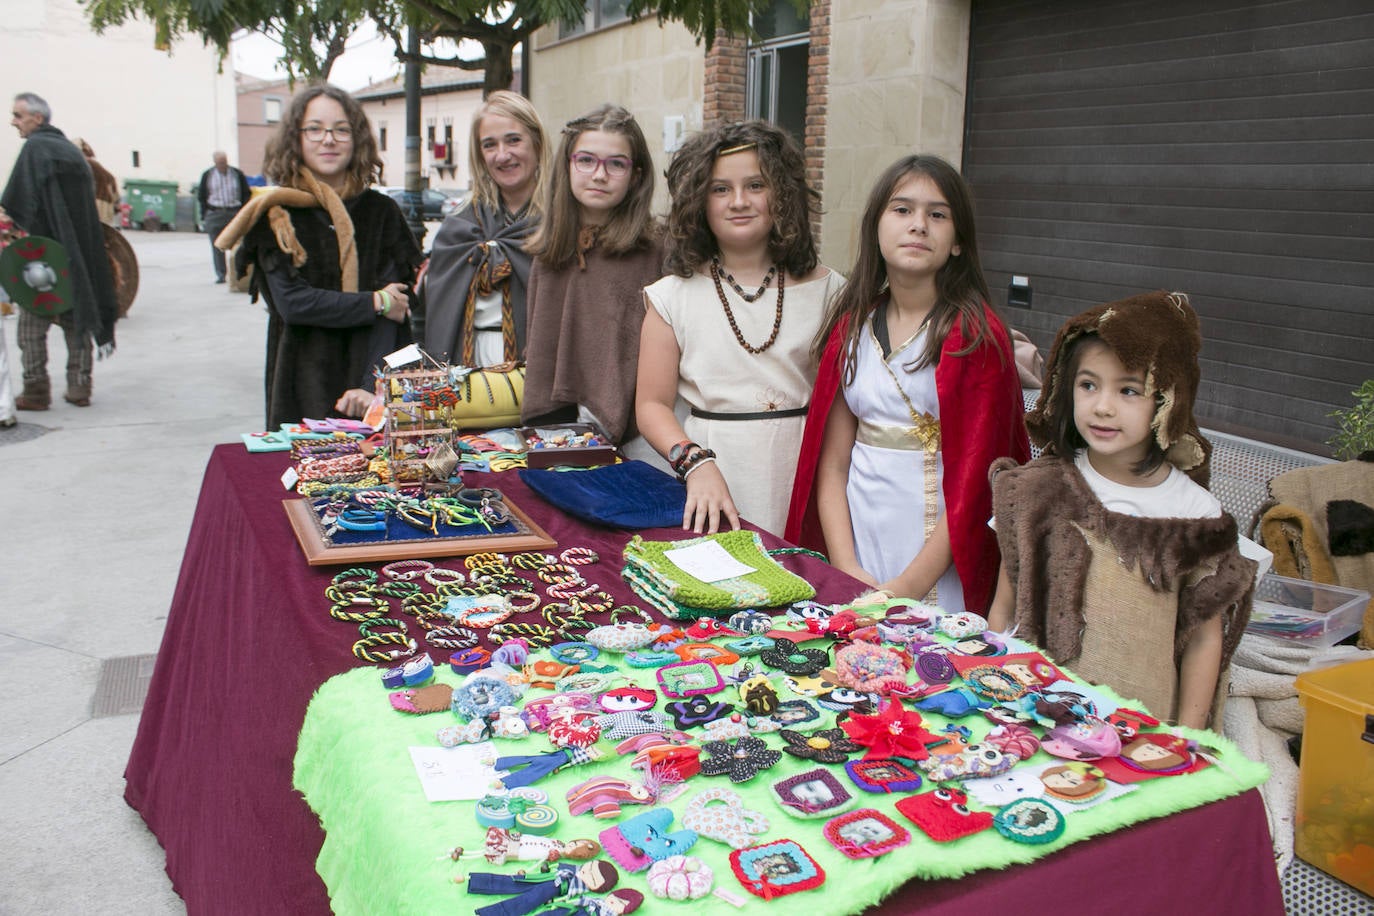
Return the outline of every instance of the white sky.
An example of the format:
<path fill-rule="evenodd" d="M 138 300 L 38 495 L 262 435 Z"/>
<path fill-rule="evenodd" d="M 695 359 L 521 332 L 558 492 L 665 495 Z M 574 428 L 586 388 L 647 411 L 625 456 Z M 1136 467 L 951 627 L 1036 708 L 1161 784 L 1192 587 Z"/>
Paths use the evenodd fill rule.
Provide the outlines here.
<path fill-rule="evenodd" d="M 330 82 L 348 91 L 355 91 L 366 87 L 371 82 L 382 82 L 399 75 L 399 63 L 394 59 L 392 41 L 377 33 L 370 21 L 362 24 L 348 43 L 346 52 L 335 64 L 331 73 Z M 255 77 L 268 78 L 284 78 L 286 74 L 276 67 L 275 63 L 281 52 L 279 45 L 263 35 L 254 33 L 234 40 L 231 47 L 231 58 L 236 71 Z"/>

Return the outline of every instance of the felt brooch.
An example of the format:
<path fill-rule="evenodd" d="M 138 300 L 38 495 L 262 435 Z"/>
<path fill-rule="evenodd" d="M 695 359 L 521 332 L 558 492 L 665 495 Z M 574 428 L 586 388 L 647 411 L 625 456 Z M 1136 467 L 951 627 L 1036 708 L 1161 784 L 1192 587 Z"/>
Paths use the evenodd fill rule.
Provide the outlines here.
<path fill-rule="evenodd" d="M 915 665 L 918 676 L 928 684 L 945 684 L 953 680 L 958 672 L 941 646 L 939 649 L 926 649 L 919 652 L 915 657 Z"/>
<path fill-rule="evenodd" d="M 700 773 L 700 748 L 690 745 L 675 744 L 666 742 L 642 746 L 630 763 L 631 768 L 645 773 L 664 782 L 682 782 Z"/>
<path fill-rule="evenodd" d="M 697 834 L 691 830 L 667 831 L 674 818 L 673 812 L 665 807 L 657 807 L 640 813 L 629 819 L 600 833 L 599 838 L 603 848 L 612 858 L 629 872 L 639 872 L 648 869 L 654 862 L 664 860 L 672 856 L 685 854 L 697 841 Z"/>
<path fill-rule="evenodd" d="M 1039 750 L 1040 742 L 1029 728 L 1018 724 L 1002 724 L 992 729 L 983 739 L 983 743 L 1000 749 L 1003 753 L 1021 760 L 1026 760 Z"/>
<path fill-rule="evenodd" d="M 1005 642 L 996 634 L 989 632 L 985 632 L 954 641 L 950 650 L 964 656 L 981 657 L 990 657 L 1006 655 L 1007 651 Z"/>
<path fill-rule="evenodd" d="M 950 637 L 957 640 L 984 632 L 987 627 L 986 619 L 974 613 L 965 611 L 955 614 L 947 614 L 940 617 L 938 624 L 940 631 Z"/>
<path fill-rule="evenodd" d="M 567 710 L 551 722 L 546 730 L 550 743 L 559 748 L 577 748 L 584 749 L 592 746 L 599 740 L 602 730 L 597 717 L 592 713 Z"/>
<path fill-rule="evenodd" d="M 823 835 L 838 850 L 850 859 L 875 858 L 908 844 L 911 838 L 909 831 L 898 824 L 885 814 L 874 809 L 865 808 L 845 813 L 828 821 L 823 829 Z"/>
<path fill-rule="evenodd" d="M 741 683 L 739 687 L 739 696 L 748 711 L 752 714 L 758 716 L 769 715 L 778 707 L 780 701 L 777 692 L 766 675 L 758 674 Z"/>
<path fill-rule="evenodd" d="M 940 739 L 924 728 L 920 714 L 905 710 L 899 702 L 889 700 L 884 703 L 876 715 L 851 714 L 840 726 L 852 740 L 868 749 L 865 758 L 878 758 L 901 757 L 913 760 L 922 760 L 929 754 L 925 745 L 938 743 Z"/>
<path fill-rule="evenodd" d="M 894 688 L 904 686 L 908 668 L 908 664 L 899 653 L 884 647 L 861 641 L 851 643 L 837 650 L 835 657 L 835 669 L 841 683 L 858 691 L 885 694 Z"/>
<path fill-rule="evenodd" d="M 770 714 L 769 718 L 783 727 L 794 728 L 801 726 L 809 726 L 813 728 L 823 720 L 820 711 L 803 699 L 794 699 L 780 702 L 775 710 Z"/>
<path fill-rule="evenodd" d="M 653 638 L 650 645 L 653 649 L 661 651 L 670 651 L 674 648 L 687 642 L 689 638 L 685 631 L 664 623 L 656 623 L 648 627 Z"/>
<path fill-rule="evenodd" d="M 854 713 L 871 714 L 877 711 L 884 701 L 876 694 L 857 691 L 847 687 L 838 686 L 818 695 L 815 699 L 818 706 L 828 710 L 843 713 L 849 712 Z"/>
<path fill-rule="evenodd" d="M 491 722 L 491 731 L 493 736 L 506 739 L 519 739 L 527 736 L 531 733 L 528 724 L 519 710 L 513 706 L 505 706 L 500 708 Z"/>
<path fill-rule="evenodd" d="M 909 649 L 930 643 L 929 627 L 921 624 L 887 620 L 877 624 L 877 633 L 882 641 L 904 647 Z"/>
<path fill-rule="evenodd" d="M 485 719 L 475 719 L 464 725 L 447 726 L 439 729 L 436 733 L 436 738 L 439 744 L 445 747 L 453 747 L 466 743 L 476 744 L 490 739 L 492 735 L 490 725 Z"/>
<path fill-rule="evenodd" d="M 877 793 L 910 792 L 919 788 L 922 783 L 921 775 L 900 761 L 887 758 L 851 760 L 844 764 L 845 772 L 856 786 L 866 792 Z"/>
<path fill-rule="evenodd" d="M 818 887 L 825 882 L 825 872 L 796 841 L 788 839 L 732 851 L 729 858 L 731 869 L 743 887 L 751 893 L 766 900 Z"/>
<path fill-rule="evenodd" d="M 595 720 L 602 730 L 602 736 L 608 739 L 617 741 L 638 735 L 660 733 L 669 729 L 670 725 L 669 720 L 660 712 L 653 710 L 641 710 L 605 714 Z"/>
<path fill-rule="evenodd" d="M 398 711 L 411 714 L 424 714 L 438 712 L 451 708 L 453 688 L 446 684 L 435 684 L 428 686 L 394 692 L 389 695 L 391 706 Z"/>
<path fill-rule="evenodd" d="M 603 625 L 590 630 L 586 635 L 585 641 L 598 648 L 610 652 L 626 653 L 647 646 L 654 641 L 655 637 L 645 625 L 637 623 Z"/>
<path fill-rule="evenodd" d="M 923 711 L 934 712 L 952 718 L 960 718 L 991 704 L 966 687 L 958 687 L 944 690 L 936 694 L 926 697 L 915 703 L 916 708 Z"/>
<path fill-rule="evenodd" d="M 781 730 L 780 735 L 786 743 L 782 750 L 792 756 L 821 763 L 832 764 L 844 763 L 855 753 L 864 750 L 864 746 L 849 739 L 841 728 L 832 728 L 815 731 L 809 735 L 787 729 Z"/>
<path fill-rule="evenodd" d="M 770 826 L 768 819 L 762 813 L 744 807 L 744 799 L 728 788 L 720 787 L 701 792 L 689 801 L 682 815 L 683 826 L 695 831 L 700 836 L 726 844 L 736 849 L 744 848 L 754 842 L 754 837 L 767 832 Z"/>
<path fill-rule="evenodd" d="M 612 818 L 620 816 L 622 805 L 654 805 L 659 794 L 651 787 L 608 776 L 597 776 L 569 788 L 566 794 L 569 813 L 574 816 L 590 812 L 595 818 Z"/>
<path fill-rule="evenodd" d="M 822 671 L 817 676 L 784 676 L 783 681 L 784 685 L 792 692 L 800 696 L 816 697 L 826 693 L 839 686 L 836 680 L 832 679 L 833 672 Z"/>
<path fill-rule="evenodd" d="M 595 703 L 595 696 L 583 693 L 571 693 L 541 697 L 529 700 L 524 705 L 523 709 L 525 717 L 532 731 L 544 731 L 556 715 L 563 709 L 569 709 L 580 712 L 593 710 Z"/>
<path fill-rule="evenodd" d="M 672 718 L 674 725 L 679 729 L 687 729 L 697 727 L 729 715 L 734 712 L 733 706 L 726 702 L 713 702 L 705 695 L 696 695 L 667 704 L 664 709 Z"/>
<path fill-rule="evenodd" d="M 817 674 L 829 664 L 829 655 L 825 649 L 800 647 L 790 639 L 776 638 L 773 647 L 760 653 L 759 658 L 765 665 L 795 676 L 808 676 Z"/>
<path fill-rule="evenodd" d="M 1053 765 L 1041 771 L 1039 778 L 1045 793 L 1049 797 L 1075 805 L 1083 805 L 1095 800 L 1108 789 L 1104 772 L 1096 766 L 1081 762 L 1072 762 Z"/>
<path fill-rule="evenodd" d="M 789 606 L 785 615 L 791 620 L 803 623 L 810 620 L 823 620 L 833 616 L 836 611 L 833 607 L 810 600 L 797 601 Z"/>
<path fill-rule="evenodd" d="M 853 796 L 829 770 L 817 768 L 772 783 L 772 788 L 778 802 L 788 814 L 801 818 L 817 818 L 832 815 L 850 806 L 854 800 Z"/>
<path fill-rule="evenodd" d="M 985 830 L 993 825 L 993 815 L 987 812 L 973 812 L 967 806 L 967 795 L 961 789 L 941 788 L 924 793 L 909 796 L 898 801 L 894 807 L 936 842 L 949 842 Z"/>
<path fill-rule="evenodd" d="M 1035 845 L 1049 843 L 1061 836 L 1065 828 L 1065 818 L 1059 810 L 1044 799 L 1023 798 L 1013 802 L 1000 809 L 994 817 L 993 824 L 1001 835 L 1017 842 Z"/>
<path fill-rule="evenodd" d="M 512 687 L 503 681 L 487 676 L 470 678 L 452 691 L 450 706 L 455 715 L 463 720 L 484 719 L 494 713 L 498 712 L 501 707 L 512 705 L 515 699 L 515 693 Z"/>
<path fill-rule="evenodd" d="M 678 655 L 671 651 L 658 651 L 638 650 L 625 653 L 625 661 L 629 666 L 637 668 L 655 668 L 679 661 Z"/>
<path fill-rule="evenodd" d="M 761 771 L 770 768 L 779 762 L 782 756 L 781 752 L 771 749 L 760 739 L 752 737 L 741 737 L 734 744 L 724 741 L 710 741 L 703 746 L 704 757 L 701 761 L 701 772 L 707 776 L 728 775 L 732 782 L 741 783 L 750 780 Z"/>
<path fill-rule="evenodd" d="M 1169 735 L 1145 734 L 1137 737 L 1120 750 L 1120 762 L 1132 770 L 1157 776 L 1178 774 L 1192 768 L 1196 760 L 1193 752 L 1196 746 L 1185 739 Z"/>
<path fill-rule="evenodd" d="M 650 689 L 629 685 L 608 690 L 599 697 L 599 706 L 608 713 L 649 710 L 655 706 L 658 698 L 656 692 Z"/>
<path fill-rule="evenodd" d="M 1006 756 L 1000 749 L 987 745 L 973 744 L 959 749 L 953 753 L 941 753 L 938 748 L 927 758 L 919 761 L 918 765 L 933 782 L 945 782 L 973 778 L 988 778 L 997 776 L 1007 771 L 1017 762 L 1018 758 Z"/>
<path fill-rule="evenodd" d="M 707 642 L 692 642 L 678 646 L 673 650 L 682 661 L 699 660 L 707 661 L 716 665 L 731 665 L 739 660 L 739 655 L 726 648 Z"/>
<path fill-rule="evenodd" d="M 716 619 L 707 617 L 701 617 L 685 630 L 686 635 L 692 639 L 700 641 L 713 639 L 719 636 L 737 636 L 744 635 L 742 631 L 736 629 Z"/>
<path fill-rule="evenodd" d="M 997 665 L 977 665 L 964 671 L 962 677 L 969 688 L 981 696 L 995 701 L 1004 702 L 1015 700 L 1026 694 L 1027 688 Z"/>
<path fill-rule="evenodd" d="M 702 898 L 711 891 L 714 875 L 708 865 L 695 857 L 677 855 L 655 862 L 649 869 L 646 876 L 650 890 L 656 897 L 678 901 Z"/>
<path fill-rule="evenodd" d="M 1056 726 L 1047 734 L 1041 745 L 1042 749 L 1055 756 L 1072 760 L 1094 760 L 1121 755 L 1123 751 L 1119 735 L 1115 728 L 1101 719 L 1090 716 L 1080 720 Z"/>

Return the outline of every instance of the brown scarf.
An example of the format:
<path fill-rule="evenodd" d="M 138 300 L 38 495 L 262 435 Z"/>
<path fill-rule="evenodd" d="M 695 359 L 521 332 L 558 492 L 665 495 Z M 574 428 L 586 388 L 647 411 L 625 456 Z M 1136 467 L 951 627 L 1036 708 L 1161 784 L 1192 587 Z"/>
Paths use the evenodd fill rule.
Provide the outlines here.
<path fill-rule="evenodd" d="M 322 207 L 327 211 L 333 224 L 338 242 L 342 292 L 358 292 L 358 265 L 353 223 L 341 198 L 332 188 L 320 182 L 307 167 L 298 172 L 294 187 L 282 186 L 252 197 L 214 241 L 215 247 L 228 252 L 253 228 L 265 212 L 280 249 L 291 257 L 293 265 L 299 268 L 306 262 L 306 252 L 296 239 L 294 228 L 284 207 Z M 344 190 L 345 197 L 351 198 L 362 192 L 350 179 Z"/>

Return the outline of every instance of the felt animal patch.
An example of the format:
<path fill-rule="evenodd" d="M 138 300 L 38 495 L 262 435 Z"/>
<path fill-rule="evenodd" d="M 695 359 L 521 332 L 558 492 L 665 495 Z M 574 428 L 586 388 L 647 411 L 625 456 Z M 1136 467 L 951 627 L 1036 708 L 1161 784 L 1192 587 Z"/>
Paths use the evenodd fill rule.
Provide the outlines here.
<path fill-rule="evenodd" d="M 618 863 L 629 872 L 645 871 L 655 862 L 686 853 L 697 841 L 697 834 L 691 830 L 668 831 L 675 815 L 667 807 L 657 807 L 640 813 L 617 825 L 602 831 L 599 836 L 603 849 Z"/>
<path fill-rule="evenodd" d="M 976 812 L 969 809 L 967 795 L 959 789 L 942 788 L 906 797 L 896 803 L 896 809 L 937 842 L 948 842 L 980 832 L 993 825 L 993 815 L 986 812 Z"/>
<path fill-rule="evenodd" d="M 976 777 L 984 778 L 999 775 L 1010 769 L 1019 758 L 1009 757 L 992 745 L 972 744 L 953 753 L 941 753 L 938 747 L 932 751 L 930 756 L 917 763 L 930 780 L 937 782 L 946 782 Z"/>

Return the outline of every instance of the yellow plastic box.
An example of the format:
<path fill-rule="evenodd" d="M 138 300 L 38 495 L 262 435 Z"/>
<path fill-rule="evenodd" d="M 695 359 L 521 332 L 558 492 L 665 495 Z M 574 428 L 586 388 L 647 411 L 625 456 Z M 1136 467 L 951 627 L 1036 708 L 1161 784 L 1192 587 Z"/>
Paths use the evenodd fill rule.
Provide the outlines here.
<path fill-rule="evenodd" d="M 1374 897 L 1374 658 L 1304 673 L 1296 677 L 1296 685 L 1306 716 L 1302 746 L 1297 812 L 1295 853 L 1306 862 Z"/>

